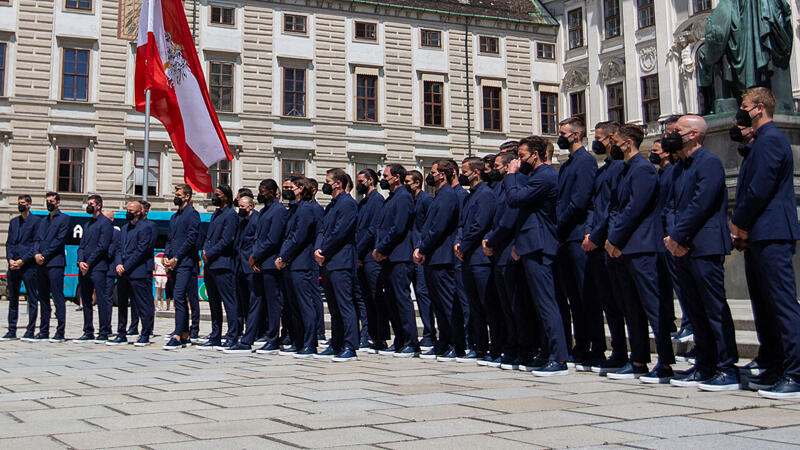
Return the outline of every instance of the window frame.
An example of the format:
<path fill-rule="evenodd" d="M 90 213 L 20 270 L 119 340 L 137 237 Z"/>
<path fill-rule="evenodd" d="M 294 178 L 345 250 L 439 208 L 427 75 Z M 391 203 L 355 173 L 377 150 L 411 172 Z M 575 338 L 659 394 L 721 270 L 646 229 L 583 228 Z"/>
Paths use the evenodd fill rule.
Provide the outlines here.
<path fill-rule="evenodd" d="M 570 109 L 570 113 L 571 117 L 577 117 L 582 119 L 585 124 L 586 122 L 586 90 L 579 90 L 581 91 L 570 92 L 569 95 Z M 576 112 L 576 99 L 579 99 L 578 105 L 582 111 Z"/>
<path fill-rule="evenodd" d="M 567 39 L 568 49 L 571 50 L 585 47 L 583 18 L 583 7 L 579 7 L 574 9 L 567 11 L 567 30 L 568 34 Z M 572 38 L 575 31 L 579 34 L 579 38 L 578 45 L 573 45 L 573 40 Z M 578 19 L 574 27 L 570 21 L 573 16 L 577 16 Z"/>
<path fill-rule="evenodd" d="M 445 122 L 444 113 L 444 99 L 445 91 L 444 82 L 440 81 L 422 80 L 422 122 L 424 127 L 435 127 L 439 128 L 444 127 Z M 432 100 L 427 102 L 427 85 L 440 85 L 441 90 L 439 94 L 441 102 L 438 103 Z M 435 117 L 435 109 L 438 105 L 440 109 L 439 114 L 440 123 L 428 122 L 427 120 L 429 108 L 431 111 L 431 118 Z"/>
<path fill-rule="evenodd" d="M 642 118 L 644 123 L 652 123 L 658 121 L 661 113 L 660 108 L 660 103 L 659 80 L 658 74 L 652 74 L 640 78 L 642 92 L 641 96 L 642 104 Z M 658 112 L 655 117 L 651 118 L 651 120 L 647 120 L 648 116 L 649 108 L 652 103 L 656 105 Z M 650 87 L 655 87 L 655 95 L 647 97 L 645 96 L 646 92 L 651 90 L 647 88 L 647 83 L 653 81 L 656 83 Z"/>
<path fill-rule="evenodd" d="M 211 4 L 213 5 L 209 5 L 209 24 L 215 26 L 236 27 L 236 8 L 232 6 L 215 5 Z M 224 22 L 224 14 L 226 10 L 231 10 L 231 23 Z M 220 9 L 220 22 L 215 22 L 213 17 L 214 9 Z"/>
<path fill-rule="evenodd" d="M 73 0 L 75 1 L 77 6 L 69 6 L 69 1 L 71 0 L 65 0 L 64 3 L 64 9 L 66 10 L 85 11 L 92 11 L 93 9 L 93 1 L 89 0 L 89 6 L 87 7 L 81 7 L 80 4 L 81 0 Z"/>
<path fill-rule="evenodd" d="M 480 35 L 478 37 L 479 43 L 478 47 L 480 55 L 488 55 L 499 56 L 501 51 L 500 46 L 500 38 L 496 36 Z M 495 42 L 496 48 L 494 51 L 490 49 L 489 42 Z M 487 44 L 484 50 L 484 40 Z"/>
<path fill-rule="evenodd" d="M 623 80 L 618 82 L 606 85 L 607 115 L 607 120 L 611 121 L 615 121 L 621 124 L 625 124 L 625 97 L 624 84 Z M 620 95 L 618 104 L 612 106 L 611 101 L 611 94 L 612 90 L 618 90 Z M 617 117 L 612 117 L 612 111 L 615 111 L 614 115 L 617 115 L 616 111 L 621 111 Z"/>
<path fill-rule="evenodd" d="M 235 63 L 227 61 L 223 61 L 209 60 L 208 83 L 209 97 L 215 110 L 219 112 L 234 112 L 235 108 L 235 83 L 236 67 Z M 230 109 L 226 109 L 220 108 L 216 105 L 211 97 L 211 93 L 213 89 L 223 89 L 228 87 L 221 84 L 219 85 L 212 85 L 212 80 L 214 80 L 213 73 L 213 68 L 215 64 L 222 66 L 227 66 L 231 68 L 231 75 L 230 73 L 231 84 L 230 88 L 231 92 L 230 99 Z M 219 100 L 222 101 L 222 95 L 220 94 Z M 220 77 L 224 76 L 220 71 Z"/>
<path fill-rule="evenodd" d="M 431 48 L 442 49 L 442 34 L 441 30 L 437 30 L 421 28 L 420 31 L 420 47 L 425 48 Z M 438 45 L 425 44 L 425 38 L 426 34 L 434 34 L 438 36 Z"/>
<path fill-rule="evenodd" d="M 482 126 L 482 130 L 488 132 L 503 132 L 503 88 L 496 86 L 488 86 L 482 85 L 481 88 Z M 496 90 L 497 94 L 498 94 L 496 98 L 498 105 L 496 108 L 490 105 L 487 109 L 487 92 L 492 92 Z M 487 125 L 487 111 L 490 115 L 491 123 Z M 489 98 L 490 104 L 494 97 L 490 94 Z M 497 124 L 495 124 L 495 112 L 497 115 Z"/>
<path fill-rule="evenodd" d="M 221 181 L 220 176 L 222 174 L 227 174 L 228 178 L 228 185 L 232 187 L 233 176 L 233 166 L 232 161 L 226 160 L 228 159 L 224 159 L 219 161 L 207 169 L 212 181 L 213 186 L 219 185 L 226 184 Z M 221 168 L 220 166 L 224 162 L 229 166 L 226 168 Z"/>
<path fill-rule="evenodd" d="M 378 38 L 378 22 L 362 21 L 354 21 L 353 30 L 353 34 L 354 40 L 360 41 L 377 42 Z M 365 33 L 368 30 L 367 26 L 370 26 L 374 27 L 374 36 L 370 37 L 368 36 L 360 37 L 358 34 L 358 29 L 359 25 L 364 25 L 365 29 L 364 28 Z"/>
<path fill-rule="evenodd" d="M 134 170 L 133 175 L 133 195 L 140 196 L 144 189 L 144 184 L 140 185 L 136 184 L 136 173 L 137 169 L 141 169 L 143 173 L 141 178 L 144 182 L 144 151 L 143 150 L 134 150 L 133 155 L 133 166 Z M 148 196 L 152 196 L 156 197 L 159 196 L 159 192 L 161 171 L 161 160 L 160 155 L 156 152 L 151 152 L 147 155 L 152 159 L 156 159 L 157 167 L 154 186 L 154 192 L 152 193 L 148 190 Z M 137 155 L 142 155 L 142 165 L 137 165 Z M 137 193 L 136 191 L 138 185 L 142 189 Z M 151 180 L 148 175 L 148 189 Z M 152 166 L 148 165 L 148 169 L 152 170 Z"/>
<path fill-rule="evenodd" d="M 60 100 L 74 102 L 89 103 L 91 97 L 90 93 L 91 87 L 91 62 L 92 52 L 90 49 L 71 47 L 63 47 L 61 54 L 61 84 L 60 89 L 61 91 Z M 87 68 L 86 75 L 74 73 L 66 74 L 66 53 L 69 51 L 75 51 L 75 65 L 77 70 L 77 60 L 79 52 L 86 52 L 87 58 L 86 66 Z M 73 77 L 75 82 L 80 77 L 86 77 L 86 99 L 75 99 L 77 91 L 76 87 L 78 83 L 73 83 L 73 98 L 66 98 L 64 90 L 65 84 L 65 80 L 67 76 Z"/>
<path fill-rule="evenodd" d="M 552 61 L 556 61 L 556 47 L 554 43 L 542 42 L 536 42 L 536 60 Z M 549 48 L 553 52 L 551 57 L 544 56 L 544 52 L 540 52 L 540 50 L 545 48 Z"/>
<path fill-rule="evenodd" d="M 301 118 L 308 118 L 307 104 L 308 102 L 307 85 L 307 69 L 295 67 L 285 67 L 284 65 L 282 76 L 281 115 L 282 117 Z M 303 89 L 302 93 L 303 99 L 303 108 L 302 115 L 293 115 L 286 112 L 286 103 L 287 93 L 294 95 L 299 95 L 302 91 L 287 91 L 286 81 L 287 77 L 286 75 L 288 70 L 295 71 L 303 71 Z M 298 103 L 295 98 L 293 104 L 296 107 Z"/>
<path fill-rule="evenodd" d="M 299 14 L 291 14 L 283 13 L 283 32 L 292 34 L 301 35 L 308 35 L 308 16 Z M 295 27 L 297 24 L 297 19 L 302 18 L 303 27 L 303 31 L 299 31 L 294 29 L 287 29 L 287 18 L 293 18 Z"/>
<path fill-rule="evenodd" d="M 604 39 L 610 39 L 618 37 L 622 35 L 621 22 L 621 9 L 619 0 L 603 0 L 603 12 L 604 34 Z M 613 26 L 614 21 L 616 24 L 616 34 L 609 34 L 610 29 L 609 26 L 610 22 Z M 609 15 L 609 6 L 616 6 L 616 14 Z M 611 31 L 615 31 L 612 28 Z"/>
<path fill-rule="evenodd" d="M 379 77 L 375 75 L 359 74 L 355 74 L 355 120 L 358 122 L 377 123 L 379 120 L 379 113 L 378 109 L 379 105 L 378 101 Z M 366 85 L 364 88 L 365 92 L 365 96 L 359 96 L 360 81 L 370 79 L 374 80 L 374 97 L 370 97 L 366 95 Z M 368 101 L 374 101 L 374 119 L 366 118 L 361 117 L 360 111 L 362 100 L 364 103 L 364 112 L 366 117 L 366 111 L 368 111 Z"/>
<path fill-rule="evenodd" d="M 306 160 L 286 158 L 282 158 L 280 162 L 281 164 L 281 183 L 288 180 L 294 176 L 301 176 L 305 177 L 306 175 L 307 164 Z M 302 172 L 290 171 L 287 172 L 285 169 L 285 165 L 287 162 L 291 164 L 291 169 L 296 169 L 295 164 L 299 163 L 302 164 Z"/>
<path fill-rule="evenodd" d="M 86 147 L 57 146 L 57 153 L 56 187 L 59 192 L 66 193 L 84 193 L 85 189 L 86 175 Z M 72 190 L 71 186 L 73 185 L 73 166 L 80 166 L 80 190 L 76 191 Z M 66 164 L 69 168 L 68 170 L 67 185 L 70 186 L 66 189 L 61 189 L 61 182 L 63 178 L 61 175 L 61 167 Z M 69 161 L 63 162 L 61 156 L 61 152 L 65 150 L 69 152 Z M 74 160 L 75 151 L 81 151 L 81 161 L 77 163 Z"/>
<path fill-rule="evenodd" d="M 709 11 L 713 8 L 713 1 L 711 0 L 692 0 L 692 15 L 697 14 Z M 700 2 L 704 2 L 707 1 L 708 7 L 703 9 L 698 9 L 698 5 Z"/>
<path fill-rule="evenodd" d="M 0 51 L 0 97 L 7 97 L 5 86 L 5 76 L 7 68 L 7 56 L 8 42 L 0 42 L 0 46 L 2 46 L 2 51 Z"/>
<path fill-rule="evenodd" d="M 553 92 L 545 91 L 539 91 L 539 99 L 540 127 L 542 135 L 553 136 L 558 134 L 559 113 L 558 94 Z M 548 98 L 548 105 L 552 104 L 554 111 L 550 112 L 549 108 L 544 108 L 545 98 Z M 552 130 L 546 129 L 544 128 L 550 128 L 552 124 Z M 548 126 L 544 127 L 546 123 Z"/>
<path fill-rule="evenodd" d="M 655 26 L 655 10 L 654 6 L 655 2 L 654 0 L 637 0 L 637 19 L 638 29 L 643 29 Z M 642 16 L 643 12 L 650 10 L 649 17 L 650 23 L 643 25 Z"/>

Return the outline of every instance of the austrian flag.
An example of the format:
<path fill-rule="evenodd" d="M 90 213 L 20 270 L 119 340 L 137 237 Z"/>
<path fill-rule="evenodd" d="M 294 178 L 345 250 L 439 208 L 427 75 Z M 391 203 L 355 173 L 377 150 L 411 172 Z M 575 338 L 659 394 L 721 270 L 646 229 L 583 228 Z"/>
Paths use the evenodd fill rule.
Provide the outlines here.
<path fill-rule="evenodd" d="M 188 25 L 181 0 L 143 0 L 138 37 L 135 76 L 135 98 L 137 111 L 145 112 L 146 90 L 151 90 L 151 114 L 163 123 L 171 139 L 173 145 L 183 161 L 185 181 L 197 192 L 206 193 L 214 191 L 207 168 L 224 159 L 231 160 L 232 155 L 215 111 L 211 104 L 205 79 Z"/>

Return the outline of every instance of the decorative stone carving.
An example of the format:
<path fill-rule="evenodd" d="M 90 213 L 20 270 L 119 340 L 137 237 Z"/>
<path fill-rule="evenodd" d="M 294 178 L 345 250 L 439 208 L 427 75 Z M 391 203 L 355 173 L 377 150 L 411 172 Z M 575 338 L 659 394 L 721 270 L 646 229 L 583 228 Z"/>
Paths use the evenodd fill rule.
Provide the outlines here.
<path fill-rule="evenodd" d="M 567 91 L 587 86 L 589 85 L 589 79 L 588 70 L 584 68 L 574 68 L 567 71 L 562 81 L 562 88 Z"/>
<path fill-rule="evenodd" d="M 673 34 L 674 43 L 668 52 L 667 59 L 676 59 L 679 65 L 679 71 L 682 77 L 687 80 L 693 77 L 695 70 L 695 61 L 694 52 L 699 45 L 705 40 L 705 27 L 707 15 L 697 18 L 693 18 L 683 23 Z"/>
<path fill-rule="evenodd" d="M 602 63 L 599 73 L 599 78 L 601 83 L 605 83 L 612 80 L 625 77 L 626 70 L 625 69 L 625 62 L 623 58 L 610 58 Z"/>
<path fill-rule="evenodd" d="M 640 66 L 643 72 L 649 72 L 653 71 L 656 67 L 657 61 L 657 50 L 655 46 L 647 46 L 639 49 L 640 62 Z"/>

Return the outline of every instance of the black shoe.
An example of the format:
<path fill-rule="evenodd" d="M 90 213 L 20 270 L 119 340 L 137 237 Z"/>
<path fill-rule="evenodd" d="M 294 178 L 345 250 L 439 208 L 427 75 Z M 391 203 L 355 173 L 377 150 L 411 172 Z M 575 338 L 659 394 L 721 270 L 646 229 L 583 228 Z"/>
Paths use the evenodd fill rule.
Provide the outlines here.
<path fill-rule="evenodd" d="M 692 368 L 684 376 L 677 376 L 670 381 L 670 385 L 681 387 L 697 387 L 700 383 L 708 381 L 714 377 L 714 374 L 704 372 L 696 368 Z"/>
<path fill-rule="evenodd" d="M 657 364 L 652 371 L 645 375 L 640 376 L 639 379 L 640 382 L 646 384 L 668 384 L 674 376 L 673 368 L 664 367 L 659 364 Z"/>
<path fill-rule="evenodd" d="M 282 348 L 278 353 L 279 355 L 284 356 L 290 356 L 297 352 L 297 348 L 293 345 L 292 345 L 285 348 Z"/>
<path fill-rule="evenodd" d="M 224 351 L 231 348 L 239 342 L 233 339 L 228 339 L 219 345 L 214 347 L 214 350 L 220 351 Z"/>
<path fill-rule="evenodd" d="M 746 375 L 758 376 L 767 369 L 761 366 L 756 358 L 746 365 L 738 367 L 739 372 Z"/>
<path fill-rule="evenodd" d="M 681 362 L 687 362 L 694 363 L 696 356 L 696 348 L 692 347 L 689 351 L 681 353 L 675 354 L 675 360 Z"/>
<path fill-rule="evenodd" d="M 592 365 L 591 370 L 593 373 L 597 373 L 602 375 L 606 374 L 610 372 L 614 372 L 619 370 L 626 365 L 628 361 L 620 359 L 615 357 L 612 353 L 612 356 L 596 365 Z"/>
<path fill-rule="evenodd" d="M 422 359 L 431 360 L 435 360 L 442 352 L 437 350 L 435 347 L 429 349 L 425 352 L 421 353 L 419 357 Z"/>
<path fill-rule="evenodd" d="M 297 352 L 293 355 L 294 358 L 299 359 L 308 359 L 313 358 L 313 357 L 316 353 L 316 349 L 313 347 L 306 347 L 301 350 Z"/>
<path fill-rule="evenodd" d="M 366 337 L 368 336 L 362 336 L 359 343 L 359 349 L 367 349 L 370 347 L 370 343 L 368 338 Z"/>
<path fill-rule="evenodd" d="M 767 390 L 771 388 L 781 381 L 782 379 L 776 371 L 770 370 L 765 370 L 760 375 L 747 377 L 747 388 L 753 390 Z M 740 377 L 743 375 L 740 371 Z"/>
<path fill-rule="evenodd" d="M 791 377 L 789 376 L 784 376 L 776 385 L 768 389 L 763 389 L 758 391 L 759 395 L 766 398 L 779 400 L 792 399 L 800 399 L 800 383 Z"/>
<path fill-rule="evenodd" d="M 46 334 L 41 332 L 37 334 L 36 334 L 30 342 L 40 343 L 49 341 L 49 334 Z"/>
<path fill-rule="evenodd" d="M 354 350 L 349 348 L 345 348 L 342 352 L 334 356 L 332 360 L 334 362 L 342 362 L 357 361 L 357 355 Z"/>
<path fill-rule="evenodd" d="M 541 354 L 537 354 L 533 359 L 527 362 L 520 366 L 520 370 L 525 370 L 523 371 L 531 372 L 542 368 L 550 362 L 547 358 L 543 357 Z"/>
<path fill-rule="evenodd" d="M 129 336 L 135 336 L 139 335 L 139 334 L 138 330 L 133 329 L 129 329 L 126 331 L 126 335 Z"/>
<path fill-rule="evenodd" d="M 446 352 L 441 355 L 437 356 L 437 361 L 444 362 L 451 362 L 456 360 L 457 354 L 456 350 L 452 347 L 450 347 L 447 352 Z"/>
<path fill-rule="evenodd" d="M 12 332 L 10 331 L 3 335 L 4 336 L 0 337 L 0 341 L 5 341 L 16 340 L 16 332 Z"/>
<path fill-rule="evenodd" d="M 372 354 L 379 354 L 380 351 L 385 350 L 388 348 L 385 343 L 386 342 L 374 342 L 367 351 L 367 353 Z"/>
<path fill-rule="evenodd" d="M 184 348 L 186 347 L 186 344 L 177 339 L 173 336 L 168 343 L 163 346 L 162 348 L 169 351 Z"/>
<path fill-rule="evenodd" d="M 672 339 L 673 342 L 678 343 L 686 343 L 694 340 L 692 331 L 685 328 L 681 328 Z"/>
<path fill-rule="evenodd" d="M 538 369 L 532 371 L 532 375 L 539 377 L 562 376 L 569 374 L 568 366 L 564 363 L 559 363 L 555 361 L 549 361 L 546 365 Z"/>
<path fill-rule="evenodd" d="M 199 339 L 198 333 L 191 333 L 189 337 L 190 340 L 194 341 Z"/>
<path fill-rule="evenodd" d="M 72 342 L 77 343 L 84 343 L 93 342 L 94 340 L 94 334 L 90 333 L 85 333 L 80 337 L 78 338 L 73 340 Z"/>
<path fill-rule="evenodd" d="M 112 346 L 123 345 L 128 343 L 127 339 L 125 334 L 118 334 L 115 339 L 107 341 L 104 345 Z"/>
<path fill-rule="evenodd" d="M 133 345 L 137 347 L 145 347 L 150 345 L 151 344 L 148 336 L 140 336 L 140 337 Z"/>
<path fill-rule="evenodd" d="M 28 332 L 25 333 L 21 339 L 23 341 L 30 342 L 34 340 L 35 336 L 33 332 L 28 331 Z"/>
<path fill-rule="evenodd" d="M 378 350 L 378 354 L 386 356 L 393 356 L 396 350 L 394 344 L 390 346 L 380 350 Z"/>
<path fill-rule="evenodd" d="M 223 353 L 228 354 L 247 354 L 252 353 L 251 345 L 245 344 L 240 342 L 236 342 L 231 346 L 223 350 Z"/>
<path fill-rule="evenodd" d="M 199 350 L 214 350 L 216 346 L 217 347 L 222 345 L 220 340 L 209 340 L 205 343 L 197 346 L 198 351 Z"/>
<path fill-rule="evenodd" d="M 712 379 L 704 381 L 698 384 L 698 389 L 705 391 L 717 392 L 722 391 L 731 391 L 740 390 L 740 385 L 738 376 L 738 372 L 734 374 L 718 371 Z"/>
<path fill-rule="evenodd" d="M 471 350 L 465 354 L 461 356 L 457 356 L 455 359 L 456 362 L 461 363 L 475 363 L 479 358 L 478 352 Z"/>
<path fill-rule="evenodd" d="M 420 342 L 420 346 L 421 350 L 426 350 L 434 347 L 435 343 L 433 339 L 429 337 L 423 337 L 423 338 Z"/>
<path fill-rule="evenodd" d="M 328 346 L 326 349 L 321 352 L 317 353 L 313 355 L 313 358 L 318 359 L 331 359 L 340 352 L 336 351 L 332 346 Z"/>
<path fill-rule="evenodd" d="M 266 343 L 266 344 L 257 350 L 256 351 L 257 354 L 276 354 L 280 351 L 280 347 L 274 344 L 270 343 Z"/>
<path fill-rule="evenodd" d="M 290 346 L 292 343 L 290 338 L 288 335 L 281 338 L 281 343 L 280 341 L 281 346 Z"/>
<path fill-rule="evenodd" d="M 516 370 L 519 368 L 520 358 L 518 357 L 514 357 L 507 353 L 503 353 L 500 358 L 501 359 L 500 364 L 500 369 L 505 370 Z"/>
<path fill-rule="evenodd" d="M 94 340 L 93 342 L 96 344 L 103 344 L 107 342 L 108 340 L 108 335 L 98 335 Z"/>
<path fill-rule="evenodd" d="M 49 339 L 49 342 L 54 343 L 62 343 L 66 341 L 66 340 L 63 334 L 57 333 L 54 337 Z"/>
<path fill-rule="evenodd" d="M 402 358 L 408 358 L 419 357 L 420 353 L 420 348 L 418 347 L 406 346 L 394 353 L 393 357 Z"/>
<path fill-rule="evenodd" d="M 638 366 L 633 365 L 633 363 L 629 362 L 619 370 L 607 373 L 606 376 L 609 379 L 614 380 L 618 380 L 635 379 L 640 377 L 649 373 L 649 371 L 646 365 Z"/>

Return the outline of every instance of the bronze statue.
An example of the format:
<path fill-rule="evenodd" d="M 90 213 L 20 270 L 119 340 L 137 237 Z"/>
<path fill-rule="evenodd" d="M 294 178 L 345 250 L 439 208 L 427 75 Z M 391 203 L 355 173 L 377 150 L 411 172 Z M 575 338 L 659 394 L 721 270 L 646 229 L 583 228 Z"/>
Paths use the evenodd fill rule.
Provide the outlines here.
<path fill-rule="evenodd" d="M 726 112 L 717 110 L 711 103 L 724 104 L 721 99 L 734 99 L 738 102 L 742 93 L 749 87 L 762 86 L 770 88 L 776 96 L 778 110 L 793 111 L 790 65 L 793 37 L 790 5 L 784 0 L 720 0 L 719 4 L 710 14 L 706 24 L 705 43 L 698 51 L 698 65 L 697 84 L 703 100 L 703 114 Z"/>

